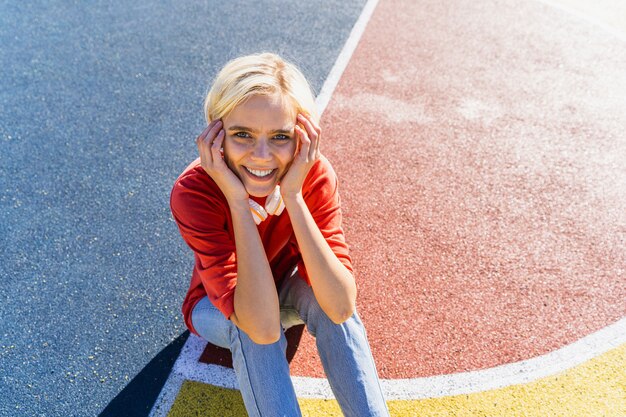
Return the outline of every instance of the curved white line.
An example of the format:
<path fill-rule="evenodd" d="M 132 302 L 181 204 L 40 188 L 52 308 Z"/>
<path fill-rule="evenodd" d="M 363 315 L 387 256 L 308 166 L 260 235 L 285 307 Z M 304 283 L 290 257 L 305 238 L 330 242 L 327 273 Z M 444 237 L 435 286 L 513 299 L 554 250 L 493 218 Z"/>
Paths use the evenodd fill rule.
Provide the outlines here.
<path fill-rule="evenodd" d="M 476 393 L 514 385 L 530 383 L 539 379 L 565 371 L 618 347 L 626 342 L 626 317 L 617 322 L 564 347 L 541 356 L 526 360 L 483 370 L 429 377 L 405 379 L 382 379 L 381 383 L 386 400 L 415 400 Z M 198 359 L 206 346 L 206 341 L 191 334 L 172 372 L 181 378 L 230 389 L 239 389 L 233 369 L 199 363 Z M 334 398 L 327 380 L 323 378 L 292 377 L 297 396 L 301 398 L 330 399 Z"/>
<path fill-rule="evenodd" d="M 571 369 L 600 355 L 616 348 L 626 342 L 626 317 L 617 322 L 564 347 L 541 356 L 519 362 L 503 365 L 488 369 L 440 376 L 399 380 L 385 380 L 381 382 L 388 399 L 419 399 L 468 394 L 501 388 L 513 385 L 525 384 Z"/>

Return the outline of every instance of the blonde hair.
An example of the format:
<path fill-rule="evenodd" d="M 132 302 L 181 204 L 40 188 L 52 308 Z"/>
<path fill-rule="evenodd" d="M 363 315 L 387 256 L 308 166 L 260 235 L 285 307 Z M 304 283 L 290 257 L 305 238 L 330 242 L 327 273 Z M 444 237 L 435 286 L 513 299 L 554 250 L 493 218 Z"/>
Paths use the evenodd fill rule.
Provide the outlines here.
<path fill-rule="evenodd" d="M 296 111 L 310 115 L 316 123 L 320 123 L 313 94 L 308 81 L 297 67 L 273 53 L 260 53 L 237 58 L 227 63 L 217 75 L 205 99 L 204 106 L 204 111 L 207 122 L 225 117 L 238 105 L 254 95 L 273 95 L 278 93 L 292 101 Z"/>

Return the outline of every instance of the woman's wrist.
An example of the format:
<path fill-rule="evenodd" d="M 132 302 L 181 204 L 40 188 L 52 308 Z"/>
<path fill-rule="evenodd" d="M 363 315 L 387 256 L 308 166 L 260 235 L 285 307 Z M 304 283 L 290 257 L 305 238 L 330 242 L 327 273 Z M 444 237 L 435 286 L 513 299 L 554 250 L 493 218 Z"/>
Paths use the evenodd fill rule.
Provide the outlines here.
<path fill-rule="evenodd" d="M 231 200 L 228 200 L 228 204 L 232 215 L 235 217 L 242 216 L 246 216 L 250 214 L 250 204 L 248 199 L 235 199 Z"/>
<path fill-rule="evenodd" d="M 282 196 L 285 207 L 289 212 L 290 208 L 300 204 L 304 204 L 304 200 L 301 192 L 297 192 L 299 193 L 287 194 L 283 194 Z"/>

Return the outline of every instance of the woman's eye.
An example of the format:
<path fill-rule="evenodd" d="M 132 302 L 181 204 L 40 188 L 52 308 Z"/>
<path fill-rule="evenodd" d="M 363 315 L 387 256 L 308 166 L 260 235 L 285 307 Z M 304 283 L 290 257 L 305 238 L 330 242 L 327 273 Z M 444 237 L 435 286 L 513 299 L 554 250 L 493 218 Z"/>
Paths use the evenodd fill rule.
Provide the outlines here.
<path fill-rule="evenodd" d="M 274 135 L 274 139 L 281 141 L 285 141 L 290 139 L 290 137 L 286 135 L 282 134 L 280 134 L 275 136 Z"/>
<path fill-rule="evenodd" d="M 236 132 L 234 136 L 241 138 L 248 138 L 250 137 L 248 133 L 244 132 Z"/>

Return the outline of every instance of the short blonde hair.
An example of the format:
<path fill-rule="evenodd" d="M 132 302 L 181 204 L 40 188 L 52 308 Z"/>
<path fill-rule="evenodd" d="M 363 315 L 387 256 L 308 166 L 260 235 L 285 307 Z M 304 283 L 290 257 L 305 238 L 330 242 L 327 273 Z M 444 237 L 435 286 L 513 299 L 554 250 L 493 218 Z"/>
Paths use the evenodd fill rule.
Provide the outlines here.
<path fill-rule="evenodd" d="M 292 101 L 297 112 L 308 114 L 316 123 L 320 123 L 313 94 L 310 85 L 302 73 L 295 65 L 272 53 L 261 53 L 240 57 L 230 61 L 223 67 L 216 77 L 205 99 L 204 110 L 207 122 L 225 117 L 238 105 L 254 95 L 273 95 L 278 93 Z"/>

